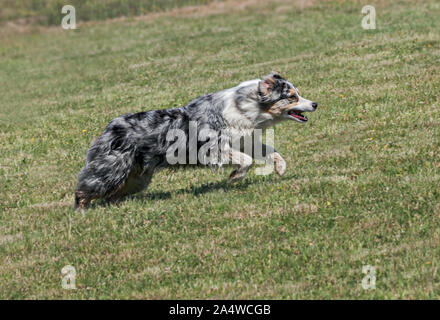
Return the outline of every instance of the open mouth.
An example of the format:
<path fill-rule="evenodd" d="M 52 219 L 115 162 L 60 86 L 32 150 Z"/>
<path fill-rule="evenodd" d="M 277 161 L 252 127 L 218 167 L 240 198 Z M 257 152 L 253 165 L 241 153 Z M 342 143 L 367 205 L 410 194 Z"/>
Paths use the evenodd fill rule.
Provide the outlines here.
<path fill-rule="evenodd" d="M 291 110 L 289 112 L 288 110 L 288 115 L 302 122 L 307 122 L 308 120 L 308 118 L 307 117 L 303 115 L 301 111 Z"/>

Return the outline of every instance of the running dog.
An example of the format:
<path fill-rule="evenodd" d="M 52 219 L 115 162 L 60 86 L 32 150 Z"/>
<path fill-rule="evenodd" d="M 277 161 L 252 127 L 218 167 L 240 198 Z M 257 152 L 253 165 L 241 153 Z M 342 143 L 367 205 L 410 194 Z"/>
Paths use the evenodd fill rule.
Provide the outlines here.
<path fill-rule="evenodd" d="M 74 206 L 75 210 L 87 207 L 91 200 L 101 198 L 113 201 L 125 196 L 136 193 L 146 188 L 150 182 L 155 171 L 171 164 L 167 160 L 167 151 L 174 143 L 167 138 L 167 133 L 171 130 L 180 130 L 188 135 L 190 128 L 190 122 L 197 124 L 197 134 L 206 129 L 217 132 L 227 132 L 233 140 L 246 135 L 252 135 L 255 129 L 264 129 L 284 120 L 292 120 L 303 124 L 309 120 L 303 113 L 316 111 L 317 103 L 301 97 L 296 87 L 277 73 L 272 73 L 261 78 L 244 82 L 235 87 L 199 97 L 183 107 L 127 114 L 113 119 L 108 125 L 102 135 L 93 142 L 87 154 L 86 163 L 79 175 L 76 189 Z M 229 181 L 233 182 L 243 178 L 253 163 L 255 153 L 245 152 L 240 148 L 231 148 L 227 152 L 229 159 L 237 168 L 230 175 Z M 272 161 L 276 172 L 280 177 L 285 173 L 286 163 L 282 157 L 273 147 L 262 144 L 263 148 L 259 160 Z M 185 149 L 189 152 L 189 144 L 185 143 Z M 198 141 L 197 150 L 202 146 Z"/>

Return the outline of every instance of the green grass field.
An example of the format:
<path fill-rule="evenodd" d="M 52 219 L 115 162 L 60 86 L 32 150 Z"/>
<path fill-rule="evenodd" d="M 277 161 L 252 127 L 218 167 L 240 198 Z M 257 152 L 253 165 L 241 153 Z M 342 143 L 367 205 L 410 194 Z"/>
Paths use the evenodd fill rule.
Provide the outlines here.
<path fill-rule="evenodd" d="M 155 12 L 159 12 L 185 6 L 205 4 L 213 0 L 71 0 L 67 1 L 63 0 L 2 0 L 0 11 L 0 23 L 11 21 L 17 23 L 22 23 L 26 21 L 41 24 L 52 25 L 59 24 L 61 8 L 65 5 L 73 5 L 80 15 L 82 21 L 99 20 L 123 16 L 135 16 Z"/>
<path fill-rule="evenodd" d="M 167 14 L 79 24 L 77 31 L 54 27 L 38 32 L 6 33 L 0 40 L 0 298 L 16 299 L 129 298 L 161 299 L 201 298 L 322 299 L 440 299 L 440 189 L 440 97 L 440 1 L 295 1 L 279 0 L 273 3 L 252 0 L 232 5 L 228 8 L 222 9 L 214 3 L 188 14 Z M 217 91 L 277 70 L 299 87 L 301 94 L 320 103 L 305 126 L 288 121 L 275 127 L 275 146 L 289 164 L 285 176 L 257 176 L 253 168 L 245 180 L 232 186 L 227 183 L 229 170 L 215 172 L 204 168 L 178 171 L 164 170 L 155 175 L 149 189 L 113 207 L 98 203 L 83 215 L 72 211 L 73 191 L 90 142 L 101 133 L 111 119 L 125 113 L 179 106 L 204 93 Z M 376 6 L 377 30 L 363 30 L 361 8 L 367 4 Z M 76 290 L 63 290 L 61 269 L 67 264 L 76 267 Z M 376 266 L 376 290 L 365 290 L 361 287 L 363 265 Z"/>

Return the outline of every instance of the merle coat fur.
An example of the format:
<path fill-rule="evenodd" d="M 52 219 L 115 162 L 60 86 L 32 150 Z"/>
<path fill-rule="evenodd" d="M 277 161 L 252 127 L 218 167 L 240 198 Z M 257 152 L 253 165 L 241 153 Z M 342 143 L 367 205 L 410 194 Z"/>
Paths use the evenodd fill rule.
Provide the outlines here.
<path fill-rule="evenodd" d="M 166 141 L 167 132 L 172 129 L 181 129 L 188 137 L 189 121 L 196 121 L 198 131 L 205 129 L 227 132 L 233 137 L 251 133 L 256 128 L 265 128 L 287 119 L 304 122 L 308 119 L 301 113 L 316 110 L 316 103 L 299 96 L 298 91 L 291 83 L 275 72 L 262 78 L 244 82 L 235 87 L 199 97 L 185 106 L 166 110 L 156 110 L 123 115 L 112 120 L 99 138 L 94 141 L 87 154 L 86 163 L 79 175 L 75 195 L 75 209 L 86 207 L 92 199 L 102 198 L 112 201 L 127 195 L 136 193 L 147 187 L 155 171 L 169 165 L 166 158 L 166 153 L 173 141 Z M 230 149 L 229 158 L 237 167 L 230 176 L 230 182 L 243 178 L 252 164 L 252 154 L 244 154 L 239 150 Z M 264 146 L 264 160 L 271 158 L 275 165 L 275 171 L 281 176 L 285 170 L 285 162 L 272 146 Z"/>

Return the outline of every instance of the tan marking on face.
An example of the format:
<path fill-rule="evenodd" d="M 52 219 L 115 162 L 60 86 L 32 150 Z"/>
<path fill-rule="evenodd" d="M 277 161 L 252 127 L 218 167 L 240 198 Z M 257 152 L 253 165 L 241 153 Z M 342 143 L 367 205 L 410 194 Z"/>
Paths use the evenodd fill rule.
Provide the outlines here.
<path fill-rule="evenodd" d="M 275 83 L 275 79 L 272 77 L 268 77 L 270 78 L 266 78 L 265 81 L 267 81 L 269 83 L 274 84 Z"/>
<path fill-rule="evenodd" d="M 296 93 L 295 89 L 291 88 L 289 91 L 290 94 L 292 95 L 296 95 Z"/>
<path fill-rule="evenodd" d="M 292 108 L 298 104 L 298 102 L 290 102 L 286 99 L 282 99 L 284 100 L 281 100 L 269 107 L 266 111 L 272 115 L 277 116 L 281 115 L 284 112 Z"/>

